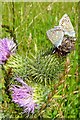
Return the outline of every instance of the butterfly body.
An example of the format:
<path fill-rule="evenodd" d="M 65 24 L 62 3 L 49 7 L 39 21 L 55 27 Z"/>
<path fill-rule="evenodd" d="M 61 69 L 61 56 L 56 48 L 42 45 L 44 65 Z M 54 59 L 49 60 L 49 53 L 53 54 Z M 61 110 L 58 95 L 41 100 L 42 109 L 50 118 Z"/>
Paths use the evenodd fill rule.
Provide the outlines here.
<path fill-rule="evenodd" d="M 70 51 L 74 49 L 75 37 L 75 32 L 69 17 L 67 14 L 64 14 L 62 18 L 61 18 L 59 22 L 59 26 L 55 26 L 55 27 L 47 31 L 47 35 L 49 39 L 55 47 L 57 49 L 54 51 L 57 51 L 61 54 L 65 54 L 70 52 Z"/>
<path fill-rule="evenodd" d="M 55 52 L 56 52 L 61 55 L 67 55 L 65 54 L 70 53 L 70 51 L 74 50 L 75 46 L 75 40 L 74 42 L 73 38 L 69 37 L 64 37 L 64 38 L 61 45 L 57 48 Z"/>

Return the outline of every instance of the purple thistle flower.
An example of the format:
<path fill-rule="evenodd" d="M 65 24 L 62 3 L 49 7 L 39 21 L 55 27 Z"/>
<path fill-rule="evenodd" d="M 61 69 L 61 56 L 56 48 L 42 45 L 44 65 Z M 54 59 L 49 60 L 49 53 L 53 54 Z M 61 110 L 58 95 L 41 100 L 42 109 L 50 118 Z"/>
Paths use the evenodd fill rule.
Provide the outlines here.
<path fill-rule="evenodd" d="M 16 49 L 16 45 L 13 40 L 6 38 L 2 39 L 0 39 L 0 64 L 4 64 L 10 56 L 11 54 L 15 53 Z"/>
<path fill-rule="evenodd" d="M 16 78 L 17 81 L 23 84 L 21 85 L 23 86 L 13 85 L 12 86 L 10 89 L 12 92 L 12 100 L 13 102 L 18 104 L 19 105 L 21 106 L 19 107 L 23 107 L 24 111 L 25 114 L 27 112 L 29 116 L 29 113 L 34 113 L 35 108 L 37 105 L 33 99 L 33 89 L 29 86 L 20 78 Z"/>

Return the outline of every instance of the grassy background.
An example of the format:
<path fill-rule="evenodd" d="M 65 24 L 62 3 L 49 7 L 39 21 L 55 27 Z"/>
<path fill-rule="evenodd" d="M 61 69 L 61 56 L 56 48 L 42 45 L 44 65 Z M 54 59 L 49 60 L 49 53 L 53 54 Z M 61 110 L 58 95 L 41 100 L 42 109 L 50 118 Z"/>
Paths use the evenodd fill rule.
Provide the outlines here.
<path fill-rule="evenodd" d="M 8 3 L 4 2 L 2 4 L 2 24 L 10 26 L 10 29 L 13 30 L 14 34 L 16 35 L 16 39 L 18 43 L 21 43 L 18 46 L 18 54 L 25 57 L 26 53 L 32 52 L 34 54 L 38 54 L 40 53 L 36 51 L 41 51 L 45 52 L 46 50 L 51 48 L 53 46 L 49 40 L 47 39 L 46 32 L 48 30 L 59 24 L 59 21 L 64 14 L 67 13 L 69 16 L 76 32 L 76 37 L 78 37 L 78 3 L 72 2 L 59 2 L 61 3 L 55 2 L 51 3 L 47 2 L 33 2 L 27 3 L 29 2 L 23 3 L 25 2 L 17 2 L 13 3 L 9 2 Z M 67 56 L 70 61 L 69 65 L 70 69 L 69 73 L 66 72 L 68 69 L 66 65 L 65 64 L 65 69 L 64 69 L 61 81 L 62 81 L 63 78 L 65 81 L 65 83 L 60 85 L 56 88 L 58 90 L 59 98 L 57 101 L 54 98 L 51 102 L 48 102 L 49 106 L 43 110 L 42 114 L 41 115 L 45 118 L 80 118 L 78 109 L 79 107 L 78 99 L 79 95 L 78 86 L 79 88 L 78 81 L 78 57 L 78 45 L 76 40 L 76 50 L 71 53 Z M 9 111 L 14 108 L 12 104 L 7 107 L 8 106 L 4 104 L 3 108 L 6 109 L 7 113 L 5 114 L 9 114 Z M 3 27 L 1 37 L 10 37 L 10 33 L 6 32 L 4 28 Z M 12 114 L 12 117 L 19 117 L 21 116 L 19 112 L 17 113 L 15 110 L 15 114 Z M 55 88 L 56 85 L 54 84 L 51 86 Z M 60 99 L 60 95 L 63 96 L 65 96 Z M 67 62 L 65 59 L 64 63 L 67 64 Z M 7 101 L 8 98 L 7 97 L 5 101 Z M 54 94 L 56 93 L 54 92 L 53 92 Z M 17 106 L 16 109 L 18 109 Z M 66 76 L 68 77 L 63 77 Z"/>
<path fill-rule="evenodd" d="M 59 3 L 46 3 L 48 2 L 42 3 L 23 3 L 19 3 L 15 2 L 17 3 L 3 3 L 3 24 L 8 25 L 9 25 L 12 30 L 14 27 L 14 33 L 16 34 L 16 38 L 18 41 L 18 42 L 22 41 L 19 48 L 22 49 L 24 50 L 22 51 L 26 51 L 27 48 L 29 43 L 30 35 L 31 37 L 31 42 L 30 46 L 32 49 L 33 45 L 35 49 L 35 42 L 37 45 L 39 50 L 44 49 L 52 45 L 48 39 L 47 41 L 46 31 L 55 26 L 59 24 L 59 21 L 64 14 L 67 13 L 70 17 L 72 23 L 77 34 L 78 18 L 78 3 L 70 3 L 72 2 L 66 3 L 65 2 Z M 4 37 L 4 33 L 3 31 L 3 35 Z M 20 52 L 22 52 L 21 50 Z"/>

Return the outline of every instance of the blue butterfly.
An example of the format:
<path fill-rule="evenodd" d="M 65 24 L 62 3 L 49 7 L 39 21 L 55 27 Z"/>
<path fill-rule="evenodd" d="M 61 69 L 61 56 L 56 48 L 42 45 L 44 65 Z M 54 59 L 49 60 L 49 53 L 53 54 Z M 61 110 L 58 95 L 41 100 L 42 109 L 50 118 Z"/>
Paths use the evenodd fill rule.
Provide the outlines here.
<path fill-rule="evenodd" d="M 65 35 L 67 35 L 67 36 L 75 38 L 75 32 L 72 24 L 68 15 L 66 14 L 64 14 L 60 20 L 59 22 L 59 26 L 55 26 L 55 27 L 47 31 L 47 35 L 49 39 L 52 43 L 54 46 L 58 48 L 61 44 L 63 40 Z M 75 39 L 74 38 L 74 40 L 75 40 Z"/>

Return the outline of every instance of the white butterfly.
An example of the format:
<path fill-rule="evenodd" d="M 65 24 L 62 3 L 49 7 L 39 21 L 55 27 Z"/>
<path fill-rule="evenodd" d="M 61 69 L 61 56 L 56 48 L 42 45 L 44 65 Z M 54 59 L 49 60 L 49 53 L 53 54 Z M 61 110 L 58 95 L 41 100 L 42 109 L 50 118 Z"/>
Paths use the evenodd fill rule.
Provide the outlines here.
<path fill-rule="evenodd" d="M 55 27 L 47 31 L 47 35 L 49 39 L 52 43 L 53 45 L 54 43 L 55 47 L 57 47 L 58 49 L 59 44 L 60 46 L 63 40 L 64 35 L 68 35 L 70 37 L 75 37 L 75 32 L 72 24 L 68 15 L 66 14 L 65 13 L 61 19 L 60 18 L 59 26 L 55 26 Z"/>
<path fill-rule="evenodd" d="M 61 45 L 64 35 L 64 33 L 62 29 L 63 28 L 59 26 L 55 26 L 55 27 L 47 31 L 47 35 L 49 39 L 52 43 L 53 44 L 57 47 L 60 45 Z"/>
<path fill-rule="evenodd" d="M 68 15 L 66 14 L 64 14 L 62 18 L 61 18 L 59 22 L 59 26 L 62 26 L 62 28 L 65 33 L 65 35 L 67 35 L 71 37 L 75 37 L 75 32 L 72 24 Z"/>

